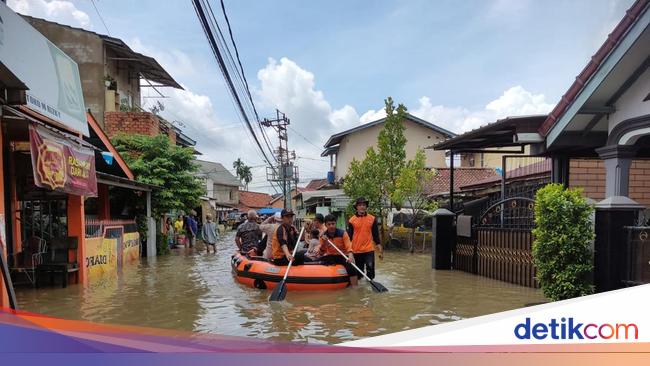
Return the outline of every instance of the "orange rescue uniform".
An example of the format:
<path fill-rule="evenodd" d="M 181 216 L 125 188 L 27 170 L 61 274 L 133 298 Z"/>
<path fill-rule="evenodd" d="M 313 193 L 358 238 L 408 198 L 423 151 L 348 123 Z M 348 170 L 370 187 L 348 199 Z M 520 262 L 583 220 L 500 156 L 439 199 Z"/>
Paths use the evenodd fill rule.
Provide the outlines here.
<path fill-rule="evenodd" d="M 369 214 L 361 215 L 356 214 L 349 219 L 348 228 L 348 233 L 351 238 L 353 253 L 365 253 L 374 251 L 376 246 L 379 242 L 379 235 L 377 222 L 375 217 Z"/>
<path fill-rule="evenodd" d="M 340 229 L 336 229 L 336 231 L 331 235 L 329 231 L 325 231 L 324 235 L 320 239 L 320 255 L 323 256 L 327 255 L 340 256 L 340 253 L 335 250 L 328 242 L 327 239 L 330 241 L 345 254 L 347 255 L 352 252 L 352 244 L 348 235 L 345 231 Z"/>

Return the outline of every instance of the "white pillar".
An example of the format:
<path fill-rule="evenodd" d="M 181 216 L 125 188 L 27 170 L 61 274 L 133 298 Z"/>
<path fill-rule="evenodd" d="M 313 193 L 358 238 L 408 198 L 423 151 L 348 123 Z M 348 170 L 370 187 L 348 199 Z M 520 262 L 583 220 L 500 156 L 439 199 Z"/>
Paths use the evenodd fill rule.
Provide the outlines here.
<path fill-rule="evenodd" d="M 154 219 L 151 215 L 152 215 L 151 208 L 151 191 L 146 191 L 146 201 L 147 221 L 148 227 L 147 238 L 147 257 L 155 257 L 157 253 L 156 252 L 156 223 Z"/>

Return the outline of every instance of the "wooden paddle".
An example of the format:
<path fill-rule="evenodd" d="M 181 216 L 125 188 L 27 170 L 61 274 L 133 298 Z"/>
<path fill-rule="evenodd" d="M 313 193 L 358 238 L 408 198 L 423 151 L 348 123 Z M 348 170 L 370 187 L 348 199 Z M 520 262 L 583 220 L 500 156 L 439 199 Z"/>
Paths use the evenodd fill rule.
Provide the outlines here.
<path fill-rule="evenodd" d="M 269 297 L 269 301 L 282 301 L 285 299 L 287 290 L 286 281 L 293 262 L 293 260 L 291 260 L 288 265 L 283 278 L 274 289 Z M 298 245 L 305 229 L 304 230 L 304 226 L 301 230 L 294 248 L 292 255 L 294 259 L 298 248 Z"/>
<path fill-rule="evenodd" d="M 370 283 L 372 288 L 374 292 L 388 292 L 388 289 L 381 284 L 370 279 L 365 273 L 361 271 L 355 263 L 349 262 L 356 270 L 364 276 L 366 280 Z M 328 243 L 337 250 L 337 252 L 343 256 L 346 260 L 347 262 L 348 258 L 335 244 L 334 244 L 328 239 L 330 238 L 325 237 Z"/>

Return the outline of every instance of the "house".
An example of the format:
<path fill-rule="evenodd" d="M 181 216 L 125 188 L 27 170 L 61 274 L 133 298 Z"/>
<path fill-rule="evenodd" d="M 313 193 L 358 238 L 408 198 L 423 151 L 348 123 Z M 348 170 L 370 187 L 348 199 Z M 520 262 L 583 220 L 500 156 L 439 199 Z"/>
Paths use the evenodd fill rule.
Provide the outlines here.
<path fill-rule="evenodd" d="M 309 191 L 313 191 L 314 189 L 303 187 L 293 187 L 289 193 L 292 201 L 292 209 L 297 209 L 299 202 L 297 198 L 298 193 Z M 270 206 L 274 208 L 284 208 L 284 195 L 280 194 L 277 196 L 272 198 L 271 203 L 270 201 Z"/>
<path fill-rule="evenodd" d="M 459 191 L 461 187 L 476 182 L 495 179 L 499 182 L 500 176 L 493 168 L 471 168 L 461 167 L 454 169 L 455 178 L 454 181 L 454 190 Z M 434 175 L 430 182 L 427 182 L 425 186 L 425 191 L 428 196 L 434 199 L 438 199 L 449 195 L 450 191 L 450 168 L 439 168 L 434 170 Z"/>
<path fill-rule="evenodd" d="M 329 184 L 328 180 L 326 179 L 313 179 L 306 185 L 305 189 L 310 190 L 318 190 L 326 188 Z"/>
<path fill-rule="evenodd" d="M 295 197 L 296 203 L 297 219 L 313 218 L 318 213 L 325 215 L 330 214 L 334 214 L 337 218 L 337 226 L 344 229 L 346 220 L 345 212 L 351 199 L 346 196 L 342 189 L 332 189 L 330 190 L 319 190 L 298 192 Z"/>
<path fill-rule="evenodd" d="M 220 163 L 201 160 L 194 160 L 199 167 L 196 176 L 202 179 L 205 185 L 206 190 L 206 194 L 202 199 L 202 204 L 200 208 L 200 212 L 197 210 L 203 220 L 205 220 L 205 216 L 208 212 L 214 217 L 221 221 L 225 220 L 229 212 L 236 211 L 239 203 L 239 188 L 241 184 L 237 178 Z"/>
<path fill-rule="evenodd" d="M 260 192 L 256 192 L 240 190 L 239 193 L 239 201 L 238 208 L 239 212 L 244 213 L 250 210 L 259 210 L 263 208 L 271 207 L 272 196 L 268 194 Z"/>
<path fill-rule="evenodd" d="M 386 119 L 384 118 L 369 123 L 363 124 L 354 128 L 332 135 L 324 145 L 325 149 L 320 156 L 330 156 L 330 167 L 336 182 L 345 176 L 353 159 L 363 160 L 369 147 L 376 146 L 378 136 Z M 404 123 L 405 129 L 404 134 L 407 140 L 406 149 L 407 160 L 413 158 L 418 148 L 424 148 L 445 140 L 456 135 L 456 134 L 412 115 L 407 113 Z M 425 150 L 427 167 L 439 168 L 446 167 L 444 151 Z"/>
<path fill-rule="evenodd" d="M 135 52 L 121 39 L 70 26 L 60 24 L 43 19 L 23 15 L 22 17 L 54 44 L 69 55 L 78 65 L 85 105 L 95 117 L 101 128 L 111 137 L 120 133 L 135 133 L 149 135 L 166 134 L 177 146 L 192 147 L 197 144 L 176 126 L 157 115 L 144 110 L 141 104 L 142 90 L 146 87 L 158 93 L 165 87 L 183 89 L 154 58 Z"/>

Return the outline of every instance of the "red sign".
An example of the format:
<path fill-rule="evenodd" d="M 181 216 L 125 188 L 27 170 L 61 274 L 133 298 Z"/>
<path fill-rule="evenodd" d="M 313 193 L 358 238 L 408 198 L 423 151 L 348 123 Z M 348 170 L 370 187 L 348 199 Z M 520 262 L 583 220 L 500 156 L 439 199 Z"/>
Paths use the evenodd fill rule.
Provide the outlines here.
<path fill-rule="evenodd" d="M 29 130 L 30 136 L 31 157 L 33 170 L 35 186 L 82 196 L 97 196 L 97 184 L 95 168 L 95 156 L 93 150 L 61 135 L 56 134 L 43 127 L 31 123 Z"/>

